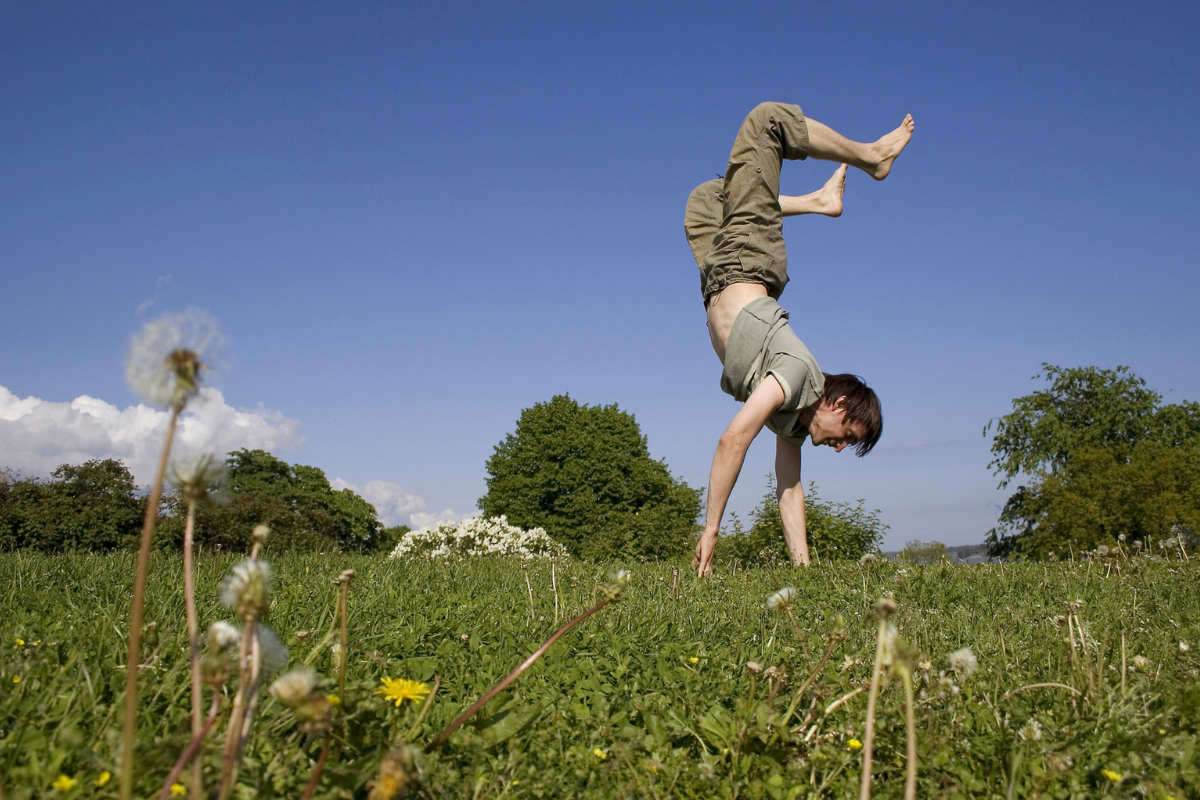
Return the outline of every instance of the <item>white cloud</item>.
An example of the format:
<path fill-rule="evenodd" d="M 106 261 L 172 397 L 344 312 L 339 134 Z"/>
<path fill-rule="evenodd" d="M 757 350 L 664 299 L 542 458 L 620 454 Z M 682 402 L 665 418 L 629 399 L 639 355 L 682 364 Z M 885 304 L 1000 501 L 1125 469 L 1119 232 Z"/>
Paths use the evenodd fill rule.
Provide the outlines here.
<path fill-rule="evenodd" d="M 35 397 L 19 398 L 0 385 L 0 464 L 25 474 L 45 476 L 61 464 L 78 464 L 91 459 L 110 458 L 119 459 L 128 467 L 139 484 L 148 484 L 152 479 L 168 425 L 168 412 L 140 404 L 123 409 L 85 394 L 70 402 L 45 401 Z M 263 407 L 247 410 L 229 406 L 220 391 L 207 387 L 180 418 L 176 436 L 176 452 L 215 452 L 221 455 L 239 448 L 264 449 L 276 454 L 296 449 L 304 440 L 298 421 Z"/>
<path fill-rule="evenodd" d="M 437 524 L 444 521 L 457 522 L 477 514 L 457 514 L 450 509 L 446 509 L 439 513 L 426 512 L 427 504 L 423 498 L 406 490 L 400 484 L 379 480 L 369 481 L 362 489 L 339 477 L 330 482 L 333 489 L 338 490 L 347 488 L 359 495 L 374 506 L 381 522 L 388 526 L 405 524 L 414 529 Z"/>

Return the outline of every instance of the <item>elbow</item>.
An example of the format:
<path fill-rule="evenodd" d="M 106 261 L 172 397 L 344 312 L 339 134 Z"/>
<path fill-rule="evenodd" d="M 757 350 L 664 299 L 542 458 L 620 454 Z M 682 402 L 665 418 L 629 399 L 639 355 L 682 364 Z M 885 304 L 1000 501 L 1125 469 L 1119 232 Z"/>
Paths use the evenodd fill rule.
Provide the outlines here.
<path fill-rule="evenodd" d="M 721 436 L 718 442 L 718 449 L 723 451 L 730 452 L 745 448 L 744 437 L 737 433 L 727 429 Z"/>

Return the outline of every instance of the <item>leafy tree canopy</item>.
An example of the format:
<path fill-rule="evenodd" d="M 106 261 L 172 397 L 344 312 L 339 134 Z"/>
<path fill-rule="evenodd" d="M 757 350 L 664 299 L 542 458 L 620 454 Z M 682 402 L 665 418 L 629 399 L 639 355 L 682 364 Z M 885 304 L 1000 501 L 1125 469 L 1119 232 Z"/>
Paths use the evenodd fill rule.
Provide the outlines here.
<path fill-rule="evenodd" d="M 664 462 L 652 459 L 634 416 L 615 406 L 583 406 L 564 394 L 522 411 L 515 432 L 506 436 L 487 463 L 487 493 L 477 504 L 486 517 L 506 515 L 510 523 L 523 528 L 543 527 L 575 556 L 587 558 L 661 558 L 685 553 L 690 547 L 700 509 L 700 492 L 673 478 Z"/>
<path fill-rule="evenodd" d="M 815 483 L 810 483 L 805 493 L 806 530 L 811 555 L 828 560 L 859 558 L 866 553 L 876 551 L 888 526 L 879 519 L 879 510 L 868 510 L 861 499 L 855 504 L 844 502 L 827 502 L 820 499 Z M 751 527 L 744 531 L 741 523 L 734 517 L 731 535 L 723 536 L 718 546 L 718 556 L 724 560 L 738 559 L 744 563 L 756 563 L 764 555 L 775 560 L 789 560 L 778 503 L 774 475 L 768 475 L 768 485 L 760 503 L 751 514 Z"/>
<path fill-rule="evenodd" d="M 1123 366 L 1111 371 L 1094 367 L 1064 368 L 1044 364 L 1042 377 L 1050 386 L 1013 401 L 1013 412 L 996 421 L 990 467 L 1000 476 L 1002 489 L 1021 474 L 1029 479 L 1005 503 L 997 527 L 988 533 L 989 550 L 993 555 L 1043 558 L 1115 543 L 1122 534 L 1129 540 L 1200 530 L 1200 403 L 1161 404 L 1162 396 L 1147 388 L 1144 380 Z"/>
<path fill-rule="evenodd" d="M 917 540 L 907 541 L 905 546 L 898 555 L 899 559 L 915 563 L 938 563 L 944 559 L 952 563 L 956 560 L 949 548 L 943 543 L 938 541 L 924 542 Z"/>
<path fill-rule="evenodd" d="M 374 507 L 349 489 L 334 491 L 322 470 L 315 467 L 289 464 L 262 450 L 242 449 L 229 454 L 226 462 L 229 469 L 225 487 L 225 503 L 197 510 L 196 541 L 203 545 L 221 545 L 236 549 L 247 547 L 253 526 L 263 522 L 273 528 L 269 546 L 288 549 L 339 549 L 353 551 L 375 550 L 386 544 Z M 178 497 L 169 499 L 170 517 L 161 528 L 167 541 L 181 541 L 185 507 Z"/>
<path fill-rule="evenodd" d="M 31 548 L 52 552 L 71 550 L 109 550 L 132 545 L 137 541 L 145 508 L 145 498 L 139 498 L 133 476 L 119 460 L 105 459 L 88 461 L 81 465 L 63 465 L 54 470 L 49 480 L 17 477 L 6 471 L 0 473 L 0 550 Z"/>

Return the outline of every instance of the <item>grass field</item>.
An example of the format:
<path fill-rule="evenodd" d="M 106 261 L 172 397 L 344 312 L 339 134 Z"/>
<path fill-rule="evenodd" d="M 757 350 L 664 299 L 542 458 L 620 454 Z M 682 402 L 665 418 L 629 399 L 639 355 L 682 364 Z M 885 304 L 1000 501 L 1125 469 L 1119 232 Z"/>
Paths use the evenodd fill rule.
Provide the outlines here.
<path fill-rule="evenodd" d="M 810 569 L 727 569 L 702 582 L 677 564 L 632 565 L 627 598 L 581 623 L 437 752 L 417 757 L 412 793 L 435 798 L 854 797 L 859 790 L 867 692 L 876 646 L 875 601 L 891 595 L 899 606 L 891 621 L 913 652 L 919 797 L 1196 797 L 1200 792 L 1195 746 L 1200 718 L 1200 571 L 1193 562 L 1114 559 L 1082 563 L 975 565 L 820 564 Z M 330 632 L 337 613 L 334 579 L 346 567 L 358 571 L 350 592 L 348 672 L 329 757 L 316 798 L 364 797 L 386 751 L 406 739 L 420 748 L 571 617 L 592 606 L 613 565 L 566 563 L 522 565 L 516 561 L 402 562 L 348 555 L 268 556 L 276 576 L 268 619 L 297 664 L 308 659 L 324 678 L 322 691 L 337 692 Z M 0 554 L 0 782 L 5 800 L 35 797 L 117 797 L 117 772 L 132 554 L 48 556 Z M 158 626 L 146 635 L 139 711 L 137 797 L 154 796 L 190 738 L 187 650 L 180 557 L 155 553 L 145 615 Z M 321 747 L 321 736 L 300 733 L 291 712 L 264 696 L 235 797 L 299 797 Z M 895 680 L 878 697 L 873 797 L 902 797 L 906 744 L 902 692 Z M 374 694 L 384 676 L 431 682 L 439 674 L 442 682 L 425 719 L 416 725 L 417 705 L 397 707 Z M 238 558 L 204 554 L 197 564 L 201 628 L 230 614 L 218 601 L 217 583 Z M 795 586 L 801 641 L 786 617 L 764 606 L 781 586 Z M 846 634 L 802 696 L 794 696 L 823 655 L 841 614 Z M 944 673 L 951 653 L 969 646 L 979 661 L 974 674 Z M 223 728 L 206 745 L 206 785 L 213 790 Z M 786 688 L 746 671 L 750 661 L 787 671 Z M 1066 604 L 1081 599 L 1082 641 Z"/>

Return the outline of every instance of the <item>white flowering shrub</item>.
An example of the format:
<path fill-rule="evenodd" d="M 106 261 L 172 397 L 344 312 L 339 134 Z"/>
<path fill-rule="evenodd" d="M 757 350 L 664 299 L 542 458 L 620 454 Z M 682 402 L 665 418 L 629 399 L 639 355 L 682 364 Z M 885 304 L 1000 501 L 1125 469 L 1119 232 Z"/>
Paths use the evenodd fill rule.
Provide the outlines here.
<path fill-rule="evenodd" d="M 452 558 L 495 555 L 528 558 L 567 558 L 566 548 L 553 539 L 541 527 L 525 530 L 509 524 L 504 515 L 488 518 L 474 517 L 457 524 L 443 523 L 404 534 L 392 552 L 390 558 L 421 556 L 428 558 Z"/>

